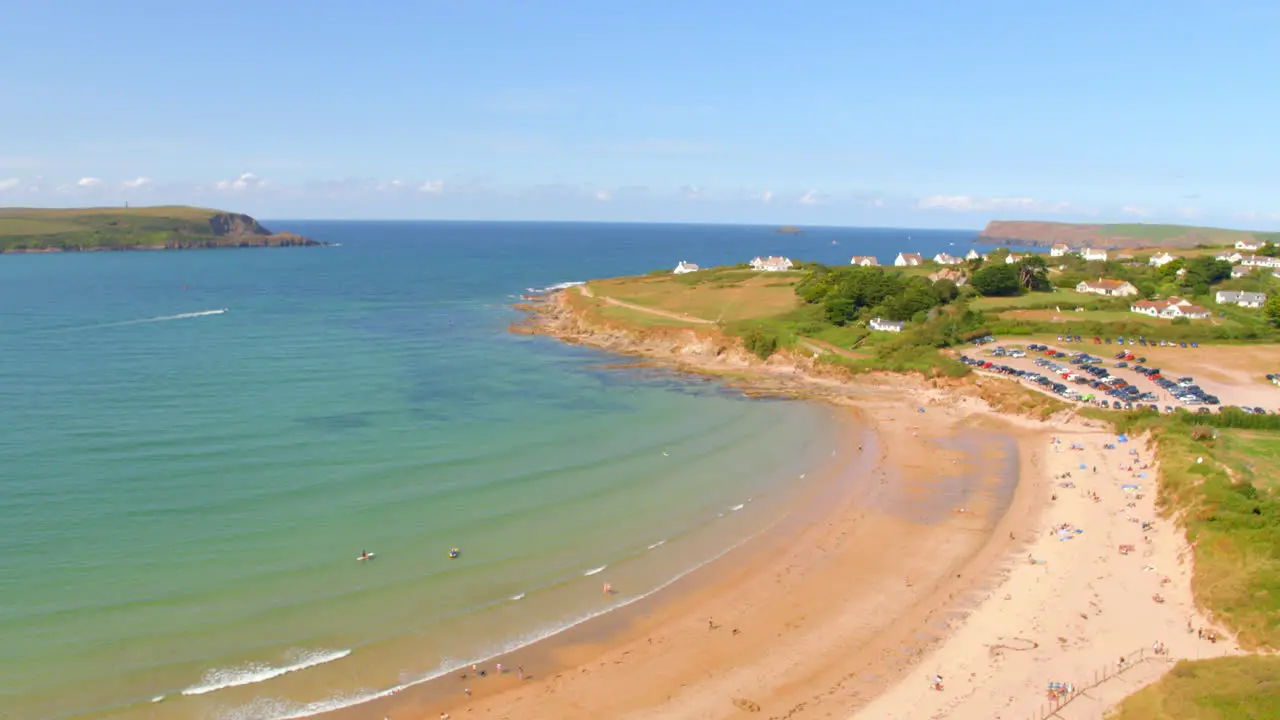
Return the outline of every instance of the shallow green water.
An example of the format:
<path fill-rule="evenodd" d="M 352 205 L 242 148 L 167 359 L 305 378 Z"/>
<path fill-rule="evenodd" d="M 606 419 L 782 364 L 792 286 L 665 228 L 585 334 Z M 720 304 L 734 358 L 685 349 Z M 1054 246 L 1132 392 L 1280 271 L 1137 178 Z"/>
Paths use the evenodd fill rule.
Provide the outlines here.
<path fill-rule="evenodd" d="M 324 249 L 0 257 L 0 638 L 0 717 L 281 718 L 346 705 L 532 640 L 651 591 L 723 552 L 773 518 L 797 476 L 831 452 L 834 441 L 827 411 L 806 404 L 747 400 L 712 383 L 601 367 L 613 357 L 506 332 L 513 293 L 559 281 L 650 269 L 677 248 L 720 240 L 676 234 L 652 247 L 626 244 L 583 253 L 591 238 L 569 241 L 545 227 L 332 223 L 295 228 L 343 245 Z M 607 580 L 620 592 L 603 600 L 598 587 Z M 355 561 L 364 548 L 378 554 L 372 562 Z"/>

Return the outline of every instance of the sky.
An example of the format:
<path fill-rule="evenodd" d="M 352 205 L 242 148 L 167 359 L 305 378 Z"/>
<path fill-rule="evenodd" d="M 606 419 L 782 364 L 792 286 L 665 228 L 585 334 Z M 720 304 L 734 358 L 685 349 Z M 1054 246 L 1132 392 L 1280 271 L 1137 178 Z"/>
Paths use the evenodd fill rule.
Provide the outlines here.
<path fill-rule="evenodd" d="M 1280 91 L 1280 2 L 1107 0 L 1045 3 L 1001 0 L 859 2 L 852 0 L 510 1 L 485 0 L 349 3 L 249 0 L 0 2 L 0 207 L 183 203 L 246 212 L 265 218 L 344 218 L 705 222 L 978 228 L 991 219 L 1185 223 L 1280 229 Z"/>

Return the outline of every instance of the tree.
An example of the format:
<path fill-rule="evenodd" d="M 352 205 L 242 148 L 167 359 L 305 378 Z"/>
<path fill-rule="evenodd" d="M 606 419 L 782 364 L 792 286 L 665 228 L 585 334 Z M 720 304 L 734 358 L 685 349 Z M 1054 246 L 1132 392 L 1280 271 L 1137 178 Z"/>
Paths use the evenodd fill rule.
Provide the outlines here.
<path fill-rule="evenodd" d="M 1269 297 L 1262 309 L 1263 316 L 1275 326 L 1280 327 L 1280 295 Z"/>
<path fill-rule="evenodd" d="M 1048 272 L 1047 265 L 1042 255 L 1026 255 L 1017 265 L 1020 285 L 1026 289 L 1045 292 L 1051 290 L 1051 285 L 1048 279 Z"/>
<path fill-rule="evenodd" d="M 938 279 L 934 284 L 933 288 L 939 299 L 944 303 L 948 303 L 956 299 L 959 292 L 958 288 L 954 281 L 946 278 Z"/>
<path fill-rule="evenodd" d="M 1013 265 L 1001 263 L 988 265 L 977 271 L 971 278 L 971 285 L 984 296 L 1010 296 L 1017 295 L 1023 287 L 1021 283 L 1019 269 Z"/>

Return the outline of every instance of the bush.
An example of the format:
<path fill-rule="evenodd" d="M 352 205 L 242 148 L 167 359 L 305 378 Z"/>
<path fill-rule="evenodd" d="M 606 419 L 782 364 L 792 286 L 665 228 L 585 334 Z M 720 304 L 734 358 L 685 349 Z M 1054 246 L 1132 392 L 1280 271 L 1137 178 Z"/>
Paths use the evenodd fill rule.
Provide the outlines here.
<path fill-rule="evenodd" d="M 749 328 L 743 336 L 744 347 L 762 360 L 767 360 L 776 350 L 778 346 L 778 340 L 776 336 L 765 333 L 761 328 Z"/>

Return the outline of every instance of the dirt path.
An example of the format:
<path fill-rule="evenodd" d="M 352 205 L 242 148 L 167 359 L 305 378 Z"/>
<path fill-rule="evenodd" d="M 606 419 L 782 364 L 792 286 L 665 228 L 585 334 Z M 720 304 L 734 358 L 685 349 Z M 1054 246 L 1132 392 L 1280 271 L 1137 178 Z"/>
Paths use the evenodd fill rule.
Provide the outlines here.
<path fill-rule="evenodd" d="M 695 324 L 715 324 L 715 321 L 684 314 L 647 307 L 605 296 L 596 296 L 587 285 L 578 285 L 578 290 L 586 297 L 598 299 L 607 304 L 653 315 Z"/>
<path fill-rule="evenodd" d="M 868 355 L 844 349 L 827 342 L 811 338 L 802 338 L 802 343 L 810 349 L 820 353 L 831 353 L 855 360 L 866 359 Z"/>

